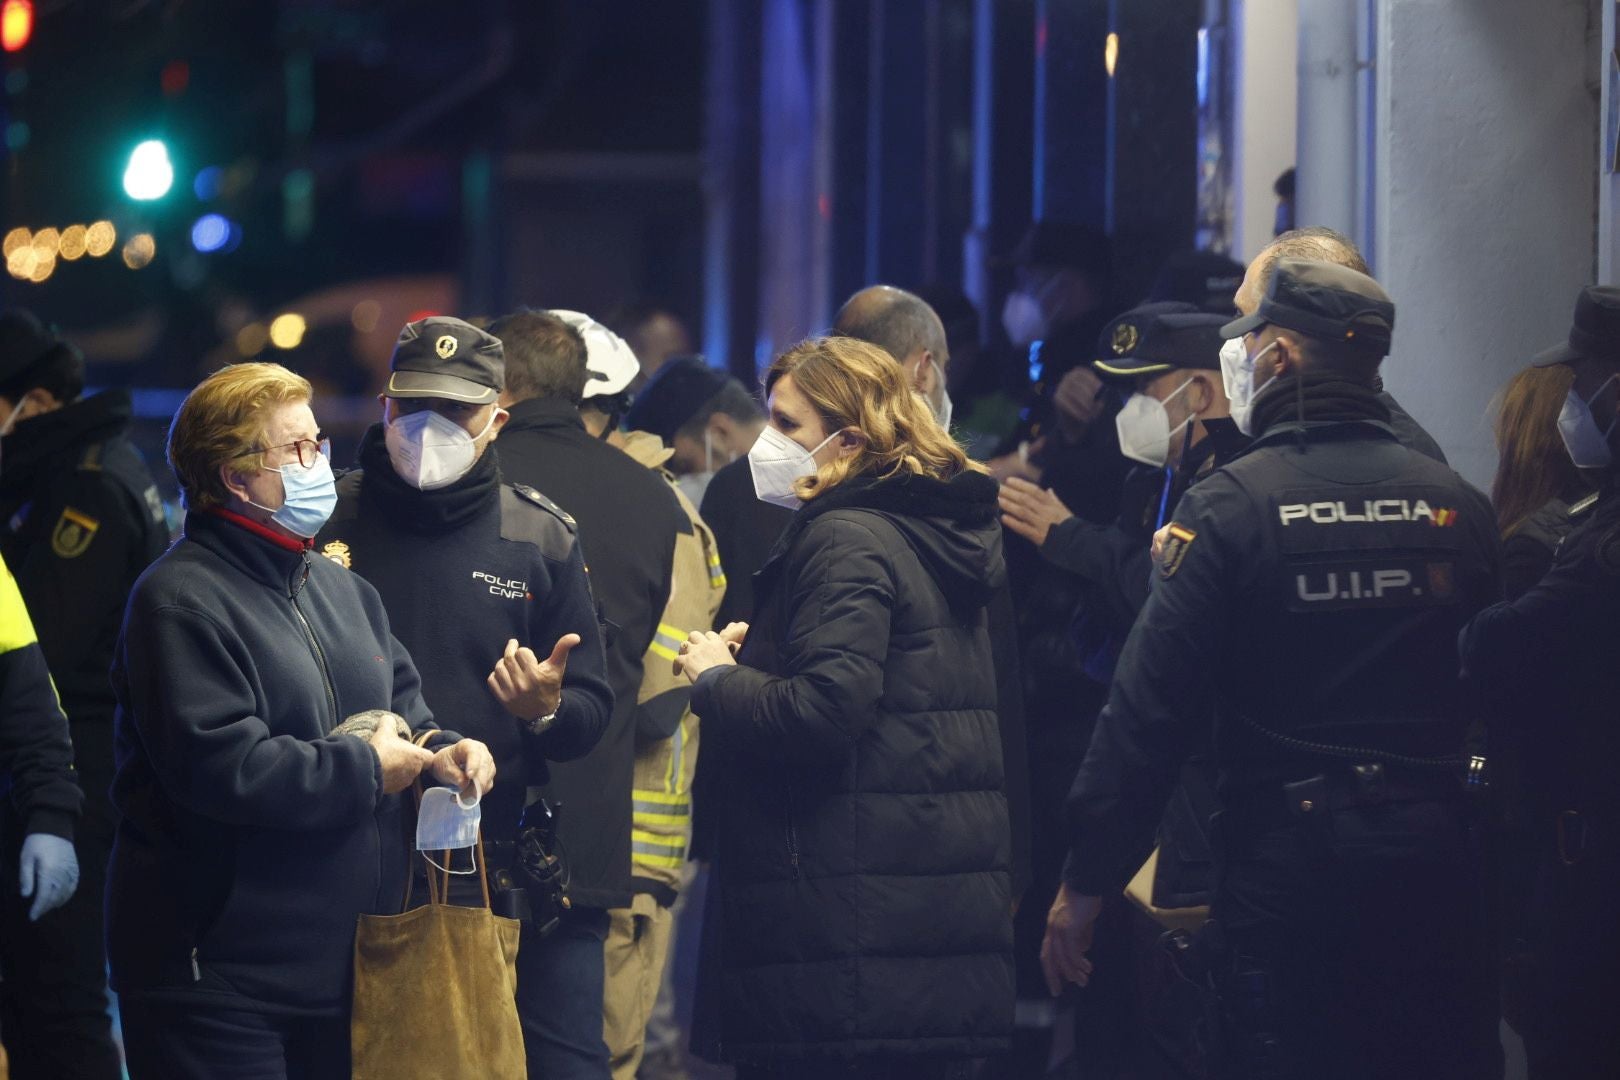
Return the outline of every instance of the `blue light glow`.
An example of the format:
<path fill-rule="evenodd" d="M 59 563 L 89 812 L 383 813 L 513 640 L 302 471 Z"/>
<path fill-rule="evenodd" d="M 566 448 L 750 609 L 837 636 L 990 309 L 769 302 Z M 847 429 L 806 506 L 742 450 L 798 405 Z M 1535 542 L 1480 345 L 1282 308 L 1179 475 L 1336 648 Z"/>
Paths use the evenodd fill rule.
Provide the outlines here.
<path fill-rule="evenodd" d="M 232 225 L 223 215 L 211 213 L 198 218 L 191 228 L 191 242 L 197 251 L 203 253 L 215 252 L 225 247 L 231 238 Z"/>

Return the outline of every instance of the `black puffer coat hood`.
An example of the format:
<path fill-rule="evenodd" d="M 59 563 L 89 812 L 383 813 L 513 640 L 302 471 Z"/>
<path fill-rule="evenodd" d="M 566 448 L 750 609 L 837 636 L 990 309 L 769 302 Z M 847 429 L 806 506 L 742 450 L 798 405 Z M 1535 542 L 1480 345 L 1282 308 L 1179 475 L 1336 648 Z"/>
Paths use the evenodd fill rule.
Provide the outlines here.
<path fill-rule="evenodd" d="M 705 752 L 716 756 L 720 840 L 694 1044 L 709 1054 L 740 1062 L 920 1055 L 981 1056 L 1000 1049 L 1012 1020 L 1010 843 L 986 603 L 1005 576 L 992 479 L 970 472 L 946 482 L 915 477 L 850 481 L 813 500 L 797 513 L 757 580 L 759 607 L 738 665 L 705 674 L 694 689 L 693 706 L 704 722 Z"/>

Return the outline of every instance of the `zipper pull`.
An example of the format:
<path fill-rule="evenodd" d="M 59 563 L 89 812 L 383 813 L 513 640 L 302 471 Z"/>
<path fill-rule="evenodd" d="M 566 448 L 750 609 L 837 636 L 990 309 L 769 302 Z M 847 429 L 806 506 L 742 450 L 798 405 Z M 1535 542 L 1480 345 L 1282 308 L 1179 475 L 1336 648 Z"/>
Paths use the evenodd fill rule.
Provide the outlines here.
<path fill-rule="evenodd" d="M 192 976 L 194 982 L 201 982 L 200 969 L 198 961 L 198 950 L 195 946 L 191 951 L 190 956 L 190 964 Z"/>

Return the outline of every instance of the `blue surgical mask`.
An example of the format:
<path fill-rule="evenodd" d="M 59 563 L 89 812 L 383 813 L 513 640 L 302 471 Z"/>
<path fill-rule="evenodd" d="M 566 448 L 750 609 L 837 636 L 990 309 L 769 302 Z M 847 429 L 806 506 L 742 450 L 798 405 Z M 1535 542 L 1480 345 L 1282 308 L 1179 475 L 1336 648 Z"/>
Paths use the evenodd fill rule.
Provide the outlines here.
<path fill-rule="evenodd" d="M 481 793 L 473 789 L 471 801 L 465 801 L 460 793 L 449 788 L 434 786 L 424 791 L 419 805 L 415 842 L 416 848 L 425 853 L 435 851 L 450 851 L 474 847 L 478 841 L 481 819 Z M 441 870 L 452 873 L 470 874 L 476 872 L 477 867 L 467 870 L 454 870 L 447 866 L 440 866 L 425 854 L 430 864 Z"/>
<path fill-rule="evenodd" d="M 249 505 L 272 512 L 272 520 L 294 535 L 308 539 L 314 537 L 325 524 L 336 506 L 335 478 L 324 446 L 312 466 L 305 468 L 296 461 L 276 469 L 265 466 L 265 471 L 276 471 L 282 475 L 284 495 L 282 506 L 273 509 L 248 500 Z"/>

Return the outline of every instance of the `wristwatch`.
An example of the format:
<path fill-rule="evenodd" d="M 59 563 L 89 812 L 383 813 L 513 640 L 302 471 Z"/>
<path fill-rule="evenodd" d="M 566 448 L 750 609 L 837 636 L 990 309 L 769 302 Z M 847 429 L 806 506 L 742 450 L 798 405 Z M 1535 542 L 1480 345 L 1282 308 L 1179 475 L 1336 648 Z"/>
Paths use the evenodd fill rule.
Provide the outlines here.
<path fill-rule="evenodd" d="M 545 716 L 526 722 L 525 728 L 529 735 L 542 735 L 555 722 L 561 704 L 559 700 L 558 706 Z"/>

